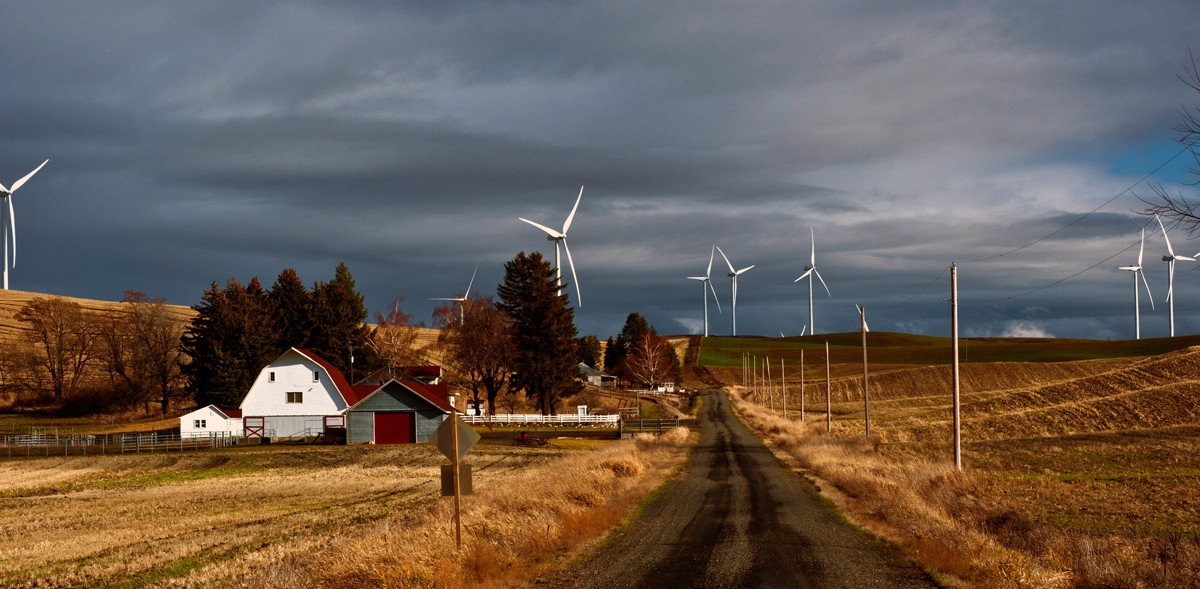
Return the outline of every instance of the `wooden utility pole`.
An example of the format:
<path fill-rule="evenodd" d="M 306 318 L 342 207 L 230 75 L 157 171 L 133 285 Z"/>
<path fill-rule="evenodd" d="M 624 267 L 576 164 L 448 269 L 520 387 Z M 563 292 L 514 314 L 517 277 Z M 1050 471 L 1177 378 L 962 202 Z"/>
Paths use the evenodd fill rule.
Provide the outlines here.
<path fill-rule="evenodd" d="M 869 439 L 870 433 L 869 394 L 868 369 L 867 344 L 867 325 L 865 317 L 865 308 L 860 307 L 860 323 L 862 338 L 863 368 L 863 386 L 864 406 L 865 428 L 865 434 Z"/>
<path fill-rule="evenodd" d="M 786 385 L 785 364 L 785 360 L 781 358 L 781 390 L 782 406 L 783 418 L 787 420 L 787 402 Z"/>
<path fill-rule="evenodd" d="M 951 319 L 952 341 L 952 378 L 953 400 L 953 429 L 954 461 L 956 470 L 962 471 L 961 450 L 960 392 L 960 382 L 958 318 L 958 288 L 956 264 L 952 264 L 950 269 L 951 287 Z"/>
<path fill-rule="evenodd" d="M 774 413 L 774 404 L 773 387 L 770 376 L 769 364 L 769 357 L 766 357 L 764 364 L 764 382 L 767 390 L 767 394 L 769 401 L 769 407 L 771 412 Z"/>
<path fill-rule="evenodd" d="M 451 413 L 452 445 L 452 455 L 451 462 L 453 482 L 454 517 L 455 523 L 456 548 L 461 550 L 461 522 L 460 499 L 461 492 L 459 446 L 459 441 L 457 417 L 457 411 L 452 409 Z"/>
<path fill-rule="evenodd" d="M 801 403 L 800 414 L 800 420 L 803 422 L 805 418 L 805 400 L 804 396 L 805 392 L 804 381 L 804 351 L 802 347 L 800 358 L 800 399 Z"/>
<path fill-rule="evenodd" d="M 826 339 L 825 344 L 826 389 L 827 397 L 827 433 L 831 433 L 831 390 L 830 367 L 829 344 Z"/>

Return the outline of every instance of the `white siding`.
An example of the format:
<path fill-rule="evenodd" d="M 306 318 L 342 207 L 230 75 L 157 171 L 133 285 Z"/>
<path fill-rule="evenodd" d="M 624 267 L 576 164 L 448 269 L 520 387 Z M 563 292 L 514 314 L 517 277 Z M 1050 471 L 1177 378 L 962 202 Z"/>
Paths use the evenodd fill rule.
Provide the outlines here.
<path fill-rule="evenodd" d="M 294 350 L 290 350 L 261 371 L 241 404 L 242 416 L 311 416 L 334 415 L 342 413 L 347 407 L 328 373 L 319 365 Z M 302 392 L 302 403 L 292 403 L 287 402 L 289 392 Z M 275 372 L 274 382 L 270 382 L 269 372 Z M 319 376 L 314 383 L 314 372 Z M 277 431 L 276 435 L 288 435 Z"/>
<path fill-rule="evenodd" d="M 242 422 L 241 418 L 227 419 L 210 404 L 180 417 L 180 434 L 182 438 L 199 437 L 207 437 L 213 434 L 221 435 L 242 436 Z"/>

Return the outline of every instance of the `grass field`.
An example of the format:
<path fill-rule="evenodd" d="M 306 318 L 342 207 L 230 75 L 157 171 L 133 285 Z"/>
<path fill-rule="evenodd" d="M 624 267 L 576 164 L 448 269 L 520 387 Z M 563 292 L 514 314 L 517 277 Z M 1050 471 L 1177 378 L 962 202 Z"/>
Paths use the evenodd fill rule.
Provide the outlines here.
<path fill-rule="evenodd" d="M 147 587 L 152 586 L 247 587 L 433 587 L 441 568 L 481 566 L 470 554 L 508 563 L 509 573 L 488 584 L 460 570 L 465 586 L 520 586 L 547 566 L 560 551 L 596 537 L 610 527 L 678 461 L 684 453 L 686 433 L 654 442 L 567 441 L 537 449 L 479 445 L 469 456 L 477 495 L 463 499 L 471 519 L 463 519 L 468 552 L 454 557 L 446 500 L 437 497 L 439 466 L 445 459 L 431 446 L 260 447 L 178 454 L 0 460 L 0 585 L 8 587 Z M 524 536 L 546 544 L 519 542 Z M 528 565 L 514 566 L 524 557 Z"/>
<path fill-rule="evenodd" d="M 1200 347 L 1185 347 L 1182 342 L 1074 342 L 1089 360 L 1047 361 L 1067 354 L 1068 344 L 1036 341 L 988 342 L 1002 362 L 973 361 L 962 368 L 962 406 L 965 473 L 952 471 L 950 374 L 948 365 L 912 366 L 912 355 L 899 355 L 904 365 L 873 365 L 871 380 L 871 440 L 865 439 L 861 363 L 850 360 L 836 367 L 831 385 L 832 433 L 826 435 L 823 351 L 816 357 L 822 364 L 807 371 L 805 423 L 799 423 L 799 370 L 789 368 L 788 397 L 790 420 L 781 420 L 782 399 L 778 381 L 770 393 L 736 388 L 746 399 L 740 410 L 782 454 L 809 471 L 840 505 L 865 525 L 898 542 L 951 586 L 1026 587 L 1192 587 L 1200 584 L 1200 378 Z M 732 381 L 741 378 L 740 367 L 713 371 Z M 885 350 L 870 349 L 871 358 L 888 357 Z M 1011 358 L 1039 358 L 1038 362 L 1012 362 Z M 771 352 L 787 358 L 787 349 L 774 348 Z"/>

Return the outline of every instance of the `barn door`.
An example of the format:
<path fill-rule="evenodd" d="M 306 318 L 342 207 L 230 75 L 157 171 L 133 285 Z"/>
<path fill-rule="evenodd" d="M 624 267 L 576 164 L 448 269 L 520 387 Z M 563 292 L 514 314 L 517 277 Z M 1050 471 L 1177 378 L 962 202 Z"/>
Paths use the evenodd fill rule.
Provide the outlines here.
<path fill-rule="evenodd" d="M 256 437 L 260 438 L 265 437 L 265 417 L 244 417 L 244 437 L 251 438 Z"/>
<path fill-rule="evenodd" d="M 375 444 L 386 444 L 415 443 L 415 412 L 375 412 L 374 417 Z"/>

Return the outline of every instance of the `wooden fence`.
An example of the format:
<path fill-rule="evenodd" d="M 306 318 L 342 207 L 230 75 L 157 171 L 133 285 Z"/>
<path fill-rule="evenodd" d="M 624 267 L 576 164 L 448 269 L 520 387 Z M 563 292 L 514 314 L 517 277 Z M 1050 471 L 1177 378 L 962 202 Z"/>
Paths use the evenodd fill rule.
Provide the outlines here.
<path fill-rule="evenodd" d="M 552 415 L 548 416 L 537 414 L 503 414 L 488 416 L 465 416 L 461 418 L 464 422 L 474 425 L 515 426 L 577 427 L 598 427 L 617 428 L 620 421 L 620 415 Z"/>

